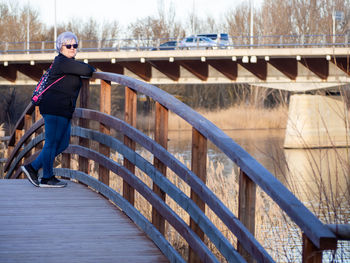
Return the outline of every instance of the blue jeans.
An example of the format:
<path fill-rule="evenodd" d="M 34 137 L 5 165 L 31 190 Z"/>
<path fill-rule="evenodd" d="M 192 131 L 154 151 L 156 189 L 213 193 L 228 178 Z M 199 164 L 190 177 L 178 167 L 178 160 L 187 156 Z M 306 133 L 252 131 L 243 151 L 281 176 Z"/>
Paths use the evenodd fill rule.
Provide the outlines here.
<path fill-rule="evenodd" d="M 38 171 L 41 168 L 43 168 L 43 178 L 49 178 L 53 176 L 53 164 L 56 156 L 62 152 L 68 147 L 70 139 L 71 125 L 71 120 L 67 118 L 55 115 L 43 114 L 45 125 L 45 143 L 43 148 L 41 152 L 37 158 L 31 164 L 34 169 Z"/>

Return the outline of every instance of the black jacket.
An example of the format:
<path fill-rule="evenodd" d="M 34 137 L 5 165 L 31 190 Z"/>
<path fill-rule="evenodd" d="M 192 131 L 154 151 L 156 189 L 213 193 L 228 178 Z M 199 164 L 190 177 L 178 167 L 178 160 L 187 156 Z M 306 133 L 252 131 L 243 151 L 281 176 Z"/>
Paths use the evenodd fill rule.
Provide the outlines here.
<path fill-rule="evenodd" d="M 62 116 L 71 119 L 76 106 L 76 102 L 82 83 L 81 76 L 90 77 L 95 70 L 93 67 L 85 63 L 77 61 L 73 58 L 68 58 L 61 53 L 55 57 L 49 76 L 47 86 L 49 85 L 59 78 L 65 75 L 65 77 L 53 85 L 45 92 L 39 105 L 40 113 L 42 114 L 46 114 Z"/>

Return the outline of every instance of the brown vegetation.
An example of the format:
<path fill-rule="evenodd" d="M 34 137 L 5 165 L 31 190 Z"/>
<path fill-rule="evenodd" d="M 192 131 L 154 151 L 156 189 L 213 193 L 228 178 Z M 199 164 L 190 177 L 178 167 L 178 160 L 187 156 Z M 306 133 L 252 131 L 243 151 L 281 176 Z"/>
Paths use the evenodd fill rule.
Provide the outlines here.
<path fill-rule="evenodd" d="M 282 106 L 271 109 L 265 108 L 257 108 L 253 106 L 245 105 L 238 105 L 227 109 L 223 109 L 212 111 L 207 111 L 199 110 L 198 112 L 203 116 L 212 122 L 222 130 L 245 129 L 283 129 L 286 127 L 286 123 L 288 116 L 288 109 L 286 106 Z M 169 119 L 169 130 L 190 130 L 191 126 L 174 114 L 170 114 Z"/>

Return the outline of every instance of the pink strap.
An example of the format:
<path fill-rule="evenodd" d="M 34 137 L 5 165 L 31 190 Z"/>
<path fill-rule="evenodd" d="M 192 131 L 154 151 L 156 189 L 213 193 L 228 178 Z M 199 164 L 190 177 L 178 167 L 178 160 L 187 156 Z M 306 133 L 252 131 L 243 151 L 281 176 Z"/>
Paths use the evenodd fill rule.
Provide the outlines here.
<path fill-rule="evenodd" d="M 65 77 L 65 75 L 61 77 L 52 83 L 44 90 L 43 90 L 41 94 L 43 93 L 49 88 L 60 80 Z"/>
<path fill-rule="evenodd" d="M 36 88 L 36 92 L 38 90 L 43 80 L 43 79 L 42 77 L 39 83 Z M 52 63 L 49 68 L 50 70 L 52 67 L 53 63 Z M 50 84 L 50 86 L 51 86 L 51 85 Z M 46 89 L 45 88 L 45 90 L 46 90 Z"/>

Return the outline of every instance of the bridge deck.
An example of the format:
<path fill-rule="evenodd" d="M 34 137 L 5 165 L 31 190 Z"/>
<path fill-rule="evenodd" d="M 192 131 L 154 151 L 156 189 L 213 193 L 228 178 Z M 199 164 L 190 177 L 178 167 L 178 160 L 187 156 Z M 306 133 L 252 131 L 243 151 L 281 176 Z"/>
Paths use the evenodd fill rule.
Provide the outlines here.
<path fill-rule="evenodd" d="M 34 187 L 26 180 L 0 180 L 0 262 L 68 262 L 168 262 L 165 257 L 149 238 L 116 207 L 97 193 L 82 185 L 72 182 L 68 182 L 68 187 L 59 189 L 47 189 Z"/>

